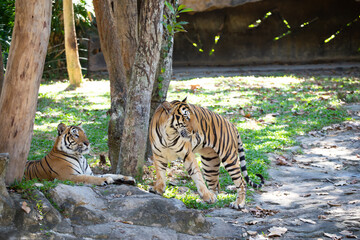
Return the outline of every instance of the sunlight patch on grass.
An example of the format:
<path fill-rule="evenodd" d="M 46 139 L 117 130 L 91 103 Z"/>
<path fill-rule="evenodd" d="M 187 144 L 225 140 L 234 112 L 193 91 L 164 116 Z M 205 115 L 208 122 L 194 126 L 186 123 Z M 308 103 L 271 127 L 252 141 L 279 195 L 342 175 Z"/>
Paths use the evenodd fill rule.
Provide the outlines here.
<path fill-rule="evenodd" d="M 289 147 L 297 144 L 295 136 L 307 134 L 309 131 L 318 130 L 328 125 L 351 119 L 346 111 L 342 106 L 346 101 L 355 101 L 360 99 L 359 78 L 351 77 L 340 78 L 285 76 L 238 76 L 232 77 L 202 78 L 171 82 L 167 100 L 181 100 L 187 97 L 189 103 L 203 106 L 229 119 L 237 128 L 244 144 L 248 171 L 250 178 L 256 182 L 260 181 L 254 174 L 259 173 L 267 177 L 267 169 L 269 165 L 267 153 L 280 152 Z M 41 84 L 35 121 L 34 133 L 30 151 L 29 159 L 33 160 L 42 158 L 51 150 L 57 133 L 56 128 L 61 121 L 68 125 L 82 122 L 92 147 L 92 153 L 86 158 L 91 162 L 97 162 L 100 154 L 104 154 L 108 151 L 107 136 L 109 117 L 106 113 L 110 106 L 110 85 L 108 79 L 98 81 L 85 81 L 81 87 L 75 90 L 64 91 L 68 88 L 68 82 L 53 82 Z M 220 170 L 220 182 L 221 192 L 218 196 L 218 202 L 214 204 L 203 203 L 196 191 L 195 185 L 181 164 L 172 163 L 170 168 L 183 169 L 172 175 L 171 184 L 167 186 L 166 196 L 170 198 L 174 197 L 184 202 L 188 207 L 197 208 L 224 207 L 236 198 L 235 191 L 229 190 L 225 187 L 233 184 L 229 175 L 221 165 Z M 154 181 L 154 173 L 151 177 L 138 184 L 145 189 Z M 179 187 L 188 188 L 186 192 L 179 193 Z M 153 173 L 153 166 L 149 167 Z M 247 201 L 252 198 L 248 196 Z"/>

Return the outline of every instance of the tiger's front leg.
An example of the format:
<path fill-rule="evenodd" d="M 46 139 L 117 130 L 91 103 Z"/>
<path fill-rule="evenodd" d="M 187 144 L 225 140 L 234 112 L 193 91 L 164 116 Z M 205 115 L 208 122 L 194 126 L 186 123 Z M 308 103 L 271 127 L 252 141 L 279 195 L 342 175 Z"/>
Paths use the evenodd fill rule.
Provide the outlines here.
<path fill-rule="evenodd" d="M 195 156 L 193 152 L 191 152 L 185 157 L 184 162 L 184 166 L 187 171 L 195 183 L 199 193 L 201 197 L 205 202 L 212 203 L 216 202 L 217 199 L 215 194 L 213 192 L 209 191 L 205 184 L 199 165 L 197 163 Z"/>
<path fill-rule="evenodd" d="M 154 186 L 149 189 L 150 192 L 155 193 L 161 195 L 165 192 L 166 186 L 166 181 L 165 183 L 166 177 L 166 175 L 167 161 L 161 157 L 156 156 L 158 155 L 153 154 L 153 159 L 156 172 L 156 178 L 157 178 Z"/>

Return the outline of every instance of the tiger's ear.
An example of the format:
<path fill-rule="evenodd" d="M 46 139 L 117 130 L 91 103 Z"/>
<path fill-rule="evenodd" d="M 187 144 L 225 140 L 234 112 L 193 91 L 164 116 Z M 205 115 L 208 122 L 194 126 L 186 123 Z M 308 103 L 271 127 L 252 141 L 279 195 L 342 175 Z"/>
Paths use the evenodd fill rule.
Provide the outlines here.
<path fill-rule="evenodd" d="M 60 136 L 66 129 L 67 128 L 65 124 L 61 123 L 60 123 L 57 128 L 58 132 L 58 136 Z"/>
<path fill-rule="evenodd" d="M 166 112 L 168 114 L 171 112 L 172 108 L 171 104 L 168 102 L 166 101 L 161 104 L 162 107 Z"/>
<path fill-rule="evenodd" d="M 182 101 L 183 103 L 187 103 L 187 97 L 185 97 Z"/>

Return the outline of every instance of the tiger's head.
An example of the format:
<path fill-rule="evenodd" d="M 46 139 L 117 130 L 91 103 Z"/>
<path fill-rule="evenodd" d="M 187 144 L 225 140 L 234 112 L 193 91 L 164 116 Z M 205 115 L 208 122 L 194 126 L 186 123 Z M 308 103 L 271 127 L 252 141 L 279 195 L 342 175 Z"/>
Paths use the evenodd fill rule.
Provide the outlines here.
<path fill-rule="evenodd" d="M 75 126 L 66 126 L 65 124 L 61 123 L 60 123 L 57 128 L 58 132 L 58 136 L 56 140 L 55 147 L 56 145 L 57 149 L 66 153 L 74 155 L 80 155 L 89 153 L 90 147 L 90 143 L 85 133 L 85 132 L 81 126 L 81 122 L 79 125 Z"/>
<path fill-rule="evenodd" d="M 187 98 L 183 99 L 185 100 L 180 101 L 176 100 L 171 102 L 172 103 L 166 102 L 162 103 L 162 107 L 166 112 L 168 117 L 167 122 L 167 127 L 174 132 L 178 133 L 182 138 L 190 138 L 192 134 L 196 131 L 197 127 L 197 121 L 193 110 L 190 104 L 187 103 Z"/>

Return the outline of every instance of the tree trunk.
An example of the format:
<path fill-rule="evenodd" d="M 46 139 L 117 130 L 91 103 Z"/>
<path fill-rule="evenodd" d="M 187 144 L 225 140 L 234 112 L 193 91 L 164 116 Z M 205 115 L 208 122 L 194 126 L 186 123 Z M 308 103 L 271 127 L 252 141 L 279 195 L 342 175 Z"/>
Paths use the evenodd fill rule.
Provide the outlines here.
<path fill-rule="evenodd" d="M 120 152 L 120 156 L 117 168 L 117 172 L 134 176 L 139 176 L 142 172 L 142 168 L 145 156 L 149 122 L 151 97 L 159 58 L 162 38 L 162 25 L 161 23 L 164 5 L 164 0 L 145 0 L 141 6 L 139 25 L 139 31 L 138 46 L 131 74 L 128 90 L 128 99 L 125 111 L 126 118 L 125 119 Z"/>
<path fill-rule="evenodd" d="M 70 84 L 76 87 L 79 87 L 82 81 L 82 74 L 81 67 L 79 59 L 78 49 L 76 35 L 74 20 L 74 13 L 72 0 L 63 0 L 64 25 L 65 47 L 66 58 L 67 68 Z"/>
<path fill-rule="evenodd" d="M 125 114 L 127 83 L 127 73 L 128 69 L 125 68 L 122 53 L 127 51 L 127 46 L 120 44 L 121 39 L 116 26 L 117 24 L 115 16 L 115 9 L 120 8 L 120 3 L 116 1 L 106 0 L 93 0 L 94 9 L 96 14 L 97 26 L 100 38 L 101 47 L 106 63 L 109 74 L 110 82 L 111 107 L 109 111 L 110 117 L 108 132 L 108 137 L 109 157 L 111 164 L 112 172 L 115 172 L 119 156 L 120 146 Z M 122 6 L 122 9 L 127 9 L 127 7 Z M 135 7 L 135 12 L 137 11 Z"/>
<path fill-rule="evenodd" d="M 172 64 L 173 52 L 174 36 L 170 34 L 167 28 L 163 28 L 164 30 L 160 55 L 159 61 L 156 74 L 155 81 L 152 93 L 150 112 L 150 121 L 156 109 L 160 104 L 166 100 L 168 90 L 171 79 L 172 73 Z M 147 139 L 147 143 L 146 158 L 148 158 L 152 156 L 151 148 L 149 139 Z M 167 15 L 167 24 L 170 24 L 171 15 L 171 11 L 166 7 L 164 9 L 164 15 Z M 169 0 L 168 2 L 175 8 L 178 0 Z"/>
<path fill-rule="evenodd" d="M 6 176 L 6 183 L 11 184 L 16 180 L 21 181 L 23 174 L 26 160 L 29 152 L 32 135 L 39 87 L 44 65 L 50 33 L 51 13 L 51 1 L 47 0 L 16 1 L 15 8 L 16 13 L 9 55 L 2 92 L 0 99 L 0 152 L 7 152 L 10 156 L 10 160 Z"/>
<path fill-rule="evenodd" d="M 0 45 L 0 95 L 1 97 L 1 93 L 4 80 L 4 66 L 2 57 L 2 53 L 1 44 Z"/>
<path fill-rule="evenodd" d="M 168 29 L 164 28 L 164 32 L 162 42 L 159 62 L 157 68 L 156 76 L 153 90 L 152 94 L 151 107 L 151 117 L 155 111 L 159 104 L 166 100 L 168 88 L 169 86 L 172 74 L 172 62 L 173 52 L 174 36 L 169 33 Z M 173 13 L 166 7 L 163 13 L 167 15 L 167 21 L 173 17 L 169 16 Z M 169 0 L 168 2 L 176 9 L 177 0 Z"/>
<path fill-rule="evenodd" d="M 120 42 L 120 46 L 122 53 L 121 57 L 122 57 L 124 67 L 126 72 L 127 84 L 129 84 L 131 73 L 132 68 L 135 58 L 138 41 L 138 1 L 130 0 L 121 0 L 119 1 L 115 1 L 114 4 L 115 21 L 116 31 L 119 37 Z"/>

